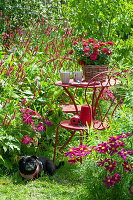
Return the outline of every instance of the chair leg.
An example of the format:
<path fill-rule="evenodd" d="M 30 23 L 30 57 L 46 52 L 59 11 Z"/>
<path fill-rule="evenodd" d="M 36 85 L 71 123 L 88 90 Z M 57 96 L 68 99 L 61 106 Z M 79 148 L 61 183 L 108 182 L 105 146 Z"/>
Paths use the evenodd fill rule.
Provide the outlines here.
<path fill-rule="evenodd" d="M 76 130 L 75 132 L 74 130 L 71 136 L 67 141 L 59 150 L 60 151 L 70 142 L 75 134 Z"/>

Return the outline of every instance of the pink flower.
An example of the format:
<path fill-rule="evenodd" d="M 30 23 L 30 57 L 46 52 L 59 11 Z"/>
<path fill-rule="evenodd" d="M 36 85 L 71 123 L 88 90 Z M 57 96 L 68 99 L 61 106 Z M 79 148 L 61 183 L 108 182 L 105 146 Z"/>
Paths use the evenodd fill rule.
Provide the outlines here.
<path fill-rule="evenodd" d="M 46 126 L 44 126 L 42 122 L 41 123 L 40 121 L 38 126 L 37 124 L 38 130 L 42 131 L 42 132 L 46 130 Z"/>
<path fill-rule="evenodd" d="M 97 59 L 97 55 L 95 54 L 91 54 L 90 57 L 91 60 L 96 60 Z"/>
<path fill-rule="evenodd" d="M 99 44 L 101 46 L 106 46 L 106 43 L 104 43 L 100 41 Z"/>
<path fill-rule="evenodd" d="M 80 60 L 79 63 L 79 65 L 84 65 L 84 61 L 82 60 Z"/>
<path fill-rule="evenodd" d="M 82 42 L 83 46 L 84 47 L 88 46 L 88 44 L 87 40 L 83 40 Z"/>
<path fill-rule="evenodd" d="M 94 55 L 98 55 L 100 53 L 96 50 L 94 50 L 93 53 Z"/>
<path fill-rule="evenodd" d="M 73 44 L 74 46 L 80 42 L 78 41 L 74 41 Z"/>
<path fill-rule="evenodd" d="M 109 45 L 114 45 L 114 42 L 110 41 L 109 41 L 105 43 Z"/>
<path fill-rule="evenodd" d="M 90 44 L 91 43 L 95 44 L 96 42 L 93 38 L 89 38 L 88 40 Z"/>
<path fill-rule="evenodd" d="M 108 48 L 104 48 L 102 49 L 103 53 L 108 53 L 109 51 L 109 49 Z"/>
<path fill-rule="evenodd" d="M 72 55 L 74 51 L 71 49 L 68 53 L 68 54 Z"/>
<path fill-rule="evenodd" d="M 88 51 L 87 53 L 85 53 L 86 56 L 90 56 L 89 55 Z"/>
<path fill-rule="evenodd" d="M 100 49 L 100 45 L 95 45 L 94 48 L 95 50 Z"/>
<path fill-rule="evenodd" d="M 86 53 L 90 51 L 90 48 L 89 47 L 85 47 L 84 50 L 85 54 Z"/>
<path fill-rule="evenodd" d="M 30 141 L 34 141 L 26 135 L 24 135 L 26 136 L 22 138 L 22 143 L 29 144 Z"/>

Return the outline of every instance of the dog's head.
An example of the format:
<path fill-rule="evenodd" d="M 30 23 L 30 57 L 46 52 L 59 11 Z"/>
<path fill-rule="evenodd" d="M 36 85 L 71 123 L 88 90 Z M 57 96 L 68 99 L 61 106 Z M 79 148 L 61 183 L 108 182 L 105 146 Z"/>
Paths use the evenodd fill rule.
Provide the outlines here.
<path fill-rule="evenodd" d="M 19 168 L 20 172 L 27 175 L 32 174 L 36 171 L 38 165 L 37 158 L 36 156 L 22 156 L 19 161 Z"/>

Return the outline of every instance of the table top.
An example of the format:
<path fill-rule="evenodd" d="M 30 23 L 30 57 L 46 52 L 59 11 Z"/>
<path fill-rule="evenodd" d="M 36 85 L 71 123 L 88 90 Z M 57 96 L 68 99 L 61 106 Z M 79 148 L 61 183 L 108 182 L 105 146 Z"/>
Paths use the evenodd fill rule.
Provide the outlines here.
<path fill-rule="evenodd" d="M 72 80 L 74 79 L 70 79 L 69 83 L 65 84 L 62 83 L 62 81 L 59 81 L 55 82 L 55 83 L 56 86 L 69 87 L 85 88 L 87 88 L 85 87 L 92 88 L 107 87 L 114 86 L 120 84 L 120 81 L 115 81 L 117 80 L 112 79 L 108 81 L 109 80 L 105 80 L 104 82 L 97 81 L 91 82 L 87 81 L 89 82 L 83 80 L 80 82 L 76 82 Z"/>

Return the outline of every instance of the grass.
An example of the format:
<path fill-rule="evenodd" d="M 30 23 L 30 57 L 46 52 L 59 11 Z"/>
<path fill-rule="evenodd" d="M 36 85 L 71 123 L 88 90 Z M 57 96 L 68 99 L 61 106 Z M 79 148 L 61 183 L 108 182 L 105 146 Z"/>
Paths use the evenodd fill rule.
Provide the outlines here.
<path fill-rule="evenodd" d="M 25 200 L 30 199 L 40 199 L 40 200 L 44 199 L 63 200 L 67 200 L 71 199 L 75 200 L 80 199 L 85 199 L 85 187 L 81 184 L 80 179 L 80 175 L 79 171 L 80 169 L 80 165 L 70 165 L 69 163 L 65 163 L 65 166 L 60 168 L 53 177 L 50 178 L 46 175 L 37 179 L 28 181 L 24 180 L 22 180 L 17 171 L 12 175 L 11 175 L 0 177 L 0 184 L 1 182 L 0 190 L 0 194 L 1 200 L 12 200 L 16 199 L 21 200 L 21 199 Z M 2 182 L 6 183 L 4 184 L 6 185 L 2 185 Z"/>

